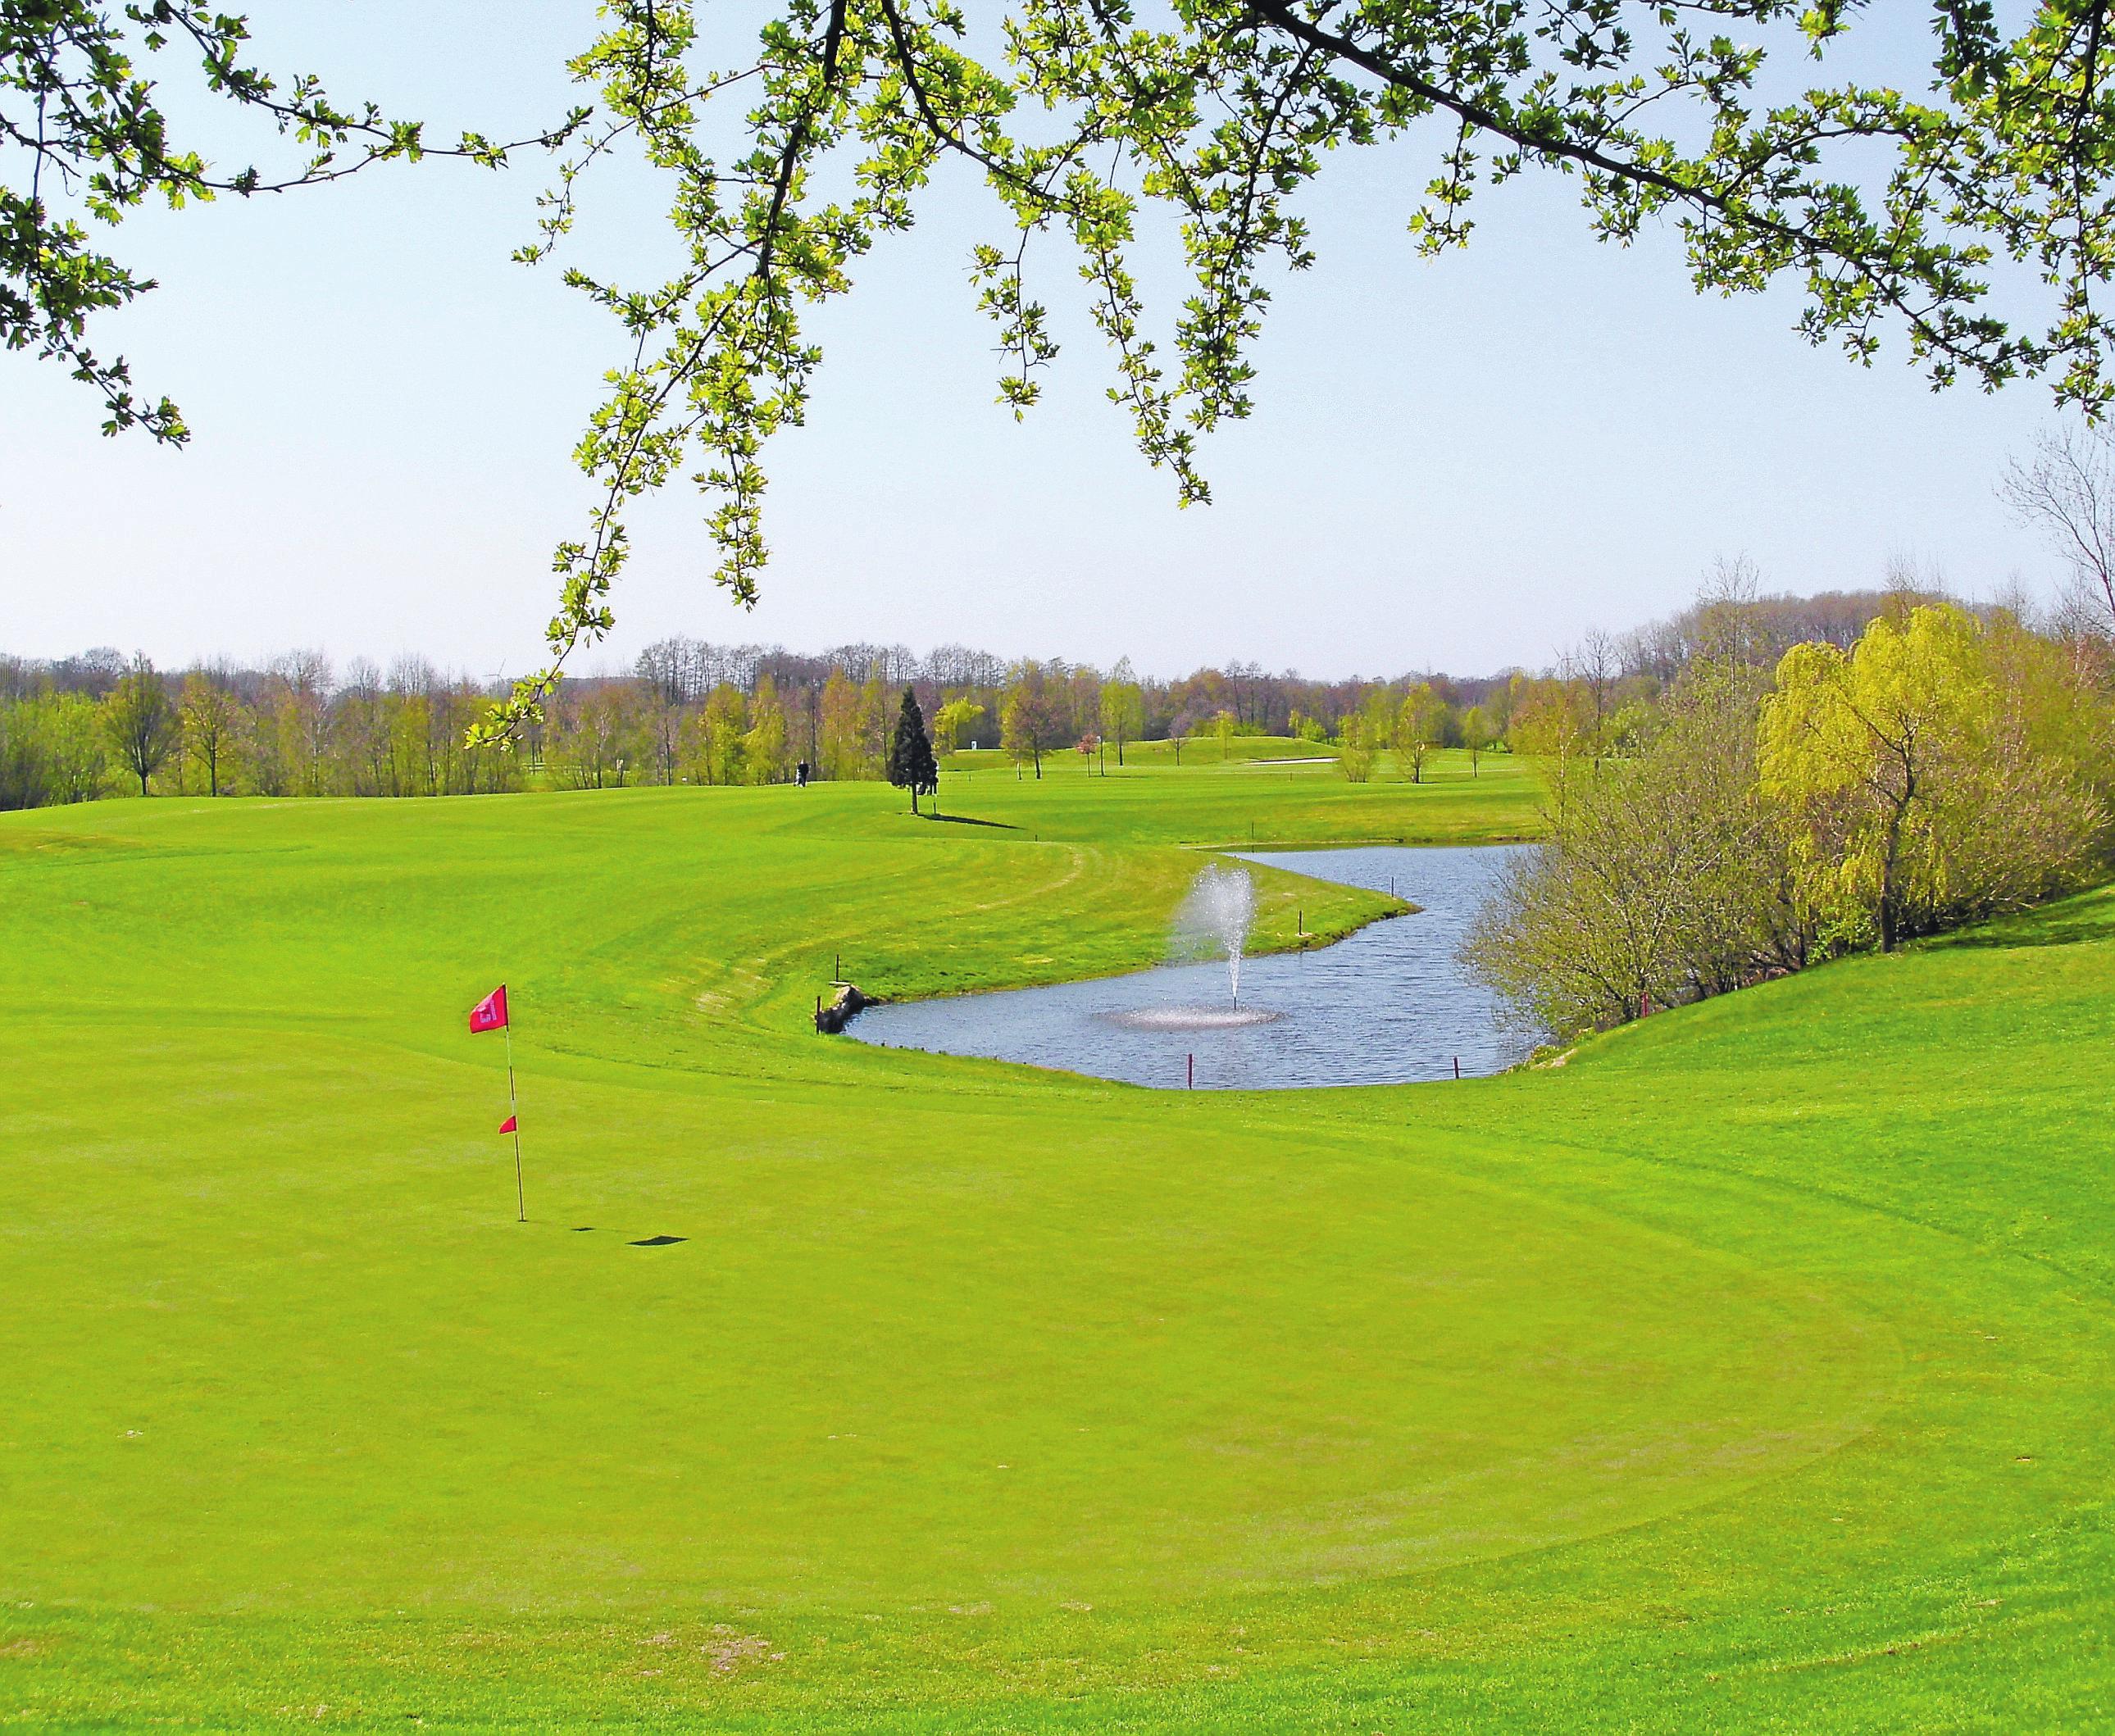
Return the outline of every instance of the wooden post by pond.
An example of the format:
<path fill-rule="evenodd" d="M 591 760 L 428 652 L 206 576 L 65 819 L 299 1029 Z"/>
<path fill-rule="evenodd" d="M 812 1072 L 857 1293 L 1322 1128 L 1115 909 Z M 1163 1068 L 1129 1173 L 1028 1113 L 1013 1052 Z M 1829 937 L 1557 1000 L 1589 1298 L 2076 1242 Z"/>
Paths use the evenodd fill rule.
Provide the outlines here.
<path fill-rule="evenodd" d="M 1187 1074 L 1188 1088 L 1195 1090 L 1194 1065 L 1195 1060 L 1194 1052 L 1188 1054 L 1187 1060 L 1188 1067 Z"/>
<path fill-rule="evenodd" d="M 1459 1080 L 1461 1076 L 1458 1055 L 1453 1057 L 1453 1074 L 1455 1079 Z"/>

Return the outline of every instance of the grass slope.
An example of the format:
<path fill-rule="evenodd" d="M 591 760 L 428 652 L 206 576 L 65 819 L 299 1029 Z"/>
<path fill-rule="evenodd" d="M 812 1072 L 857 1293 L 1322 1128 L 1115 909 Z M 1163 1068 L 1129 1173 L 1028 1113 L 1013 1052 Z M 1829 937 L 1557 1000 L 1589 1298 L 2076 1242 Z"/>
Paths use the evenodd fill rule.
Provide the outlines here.
<path fill-rule="evenodd" d="M 805 1015 L 834 958 L 883 993 L 933 992 L 1148 963 L 1196 859 L 1155 836 L 1311 838 L 1352 813 L 1375 836 L 1461 836 L 1470 816 L 1448 785 L 1349 786 L 1190 765 L 1128 778 L 949 779 L 991 827 L 911 822 L 883 789 L 635 791 L 415 804 L 121 803 L 0 818 L 0 1722 L 241 1729 L 286 1723 L 943 1730 L 2100 1729 L 2111 1719 L 2108 1404 L 2115 1389 L 2106 1054 L 2115 901 L 2095 895 L 1961 944 L 1842 965 L 1624 1030 L 1556 1070 L 1457 1085 L 1248 1096 L 1165 1093 L 814 1037 Z M 498 1040 L 463 1033 L 463 1009 L 502 975 L 514 987 L 532 1223 L 514 1224 Z M 1342 930 L 1382 908 L 1368 895 L 1267 876 L 1265 931 Z M 1523 790 L 1486 793 L 1485 834 L 1517 830 Z"/>

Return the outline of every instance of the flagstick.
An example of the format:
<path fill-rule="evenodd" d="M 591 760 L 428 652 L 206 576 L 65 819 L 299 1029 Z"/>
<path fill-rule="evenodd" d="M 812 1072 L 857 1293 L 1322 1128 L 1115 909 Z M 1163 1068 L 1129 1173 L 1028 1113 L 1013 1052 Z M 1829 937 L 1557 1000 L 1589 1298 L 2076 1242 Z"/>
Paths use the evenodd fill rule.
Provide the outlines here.
<path fill-rule="evenodd" d="M 523 1192 L 522 1170 L 518 1123 L 518 1104 L 516 1092 L 515 1077 L 511 1051 L 511 1017 L 509 1024 L 502 1028 L 506 1036 L 510 1099 L 510 1120 L 514 1123 L 513 1135 L 517 1178 L 517 1221 L 525 1223 L 525 1197 Z"/>

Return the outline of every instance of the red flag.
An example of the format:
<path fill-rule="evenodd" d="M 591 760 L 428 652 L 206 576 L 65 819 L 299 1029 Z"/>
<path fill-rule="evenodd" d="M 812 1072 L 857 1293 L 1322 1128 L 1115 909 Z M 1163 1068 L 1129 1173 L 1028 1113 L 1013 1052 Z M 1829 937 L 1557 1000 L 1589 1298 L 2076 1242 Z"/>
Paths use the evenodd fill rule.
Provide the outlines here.
<path fill-rule="evenodd" d="M 517 1132 L 517 1118 L 512 1114 L 499 1126 L 498 1132 L 502 1134 Z"/>
<path fill-rule="evenodd" d="M 502 984 L 493 991 L 472 1009 L 469 1016 L 469 1029 L 473 1035 L 507 1027 L 509 1024 L 506 986 Z"/>

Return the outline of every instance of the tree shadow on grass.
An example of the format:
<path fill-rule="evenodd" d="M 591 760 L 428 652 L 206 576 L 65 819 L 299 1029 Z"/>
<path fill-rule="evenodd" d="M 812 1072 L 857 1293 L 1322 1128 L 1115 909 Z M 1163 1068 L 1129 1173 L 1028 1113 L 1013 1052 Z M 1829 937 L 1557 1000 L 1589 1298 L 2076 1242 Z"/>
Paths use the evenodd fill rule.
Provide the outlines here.
<path fill-rule="evenodd" d="M 929 813 L 923 818 L 947 823 L 957 823 L 1011 830 L 1021 829 L 1018 825 L 957 814 Z"/>
<path fill-rule="evenodd" d="M 2104 887 L 2067 899 L 2049 906 L 1999 918 L 1927 942 L 1933 948 L 1988 948 L 2005 950 L 2078 945 L 2115 940 L 2115 888 Z"/>

